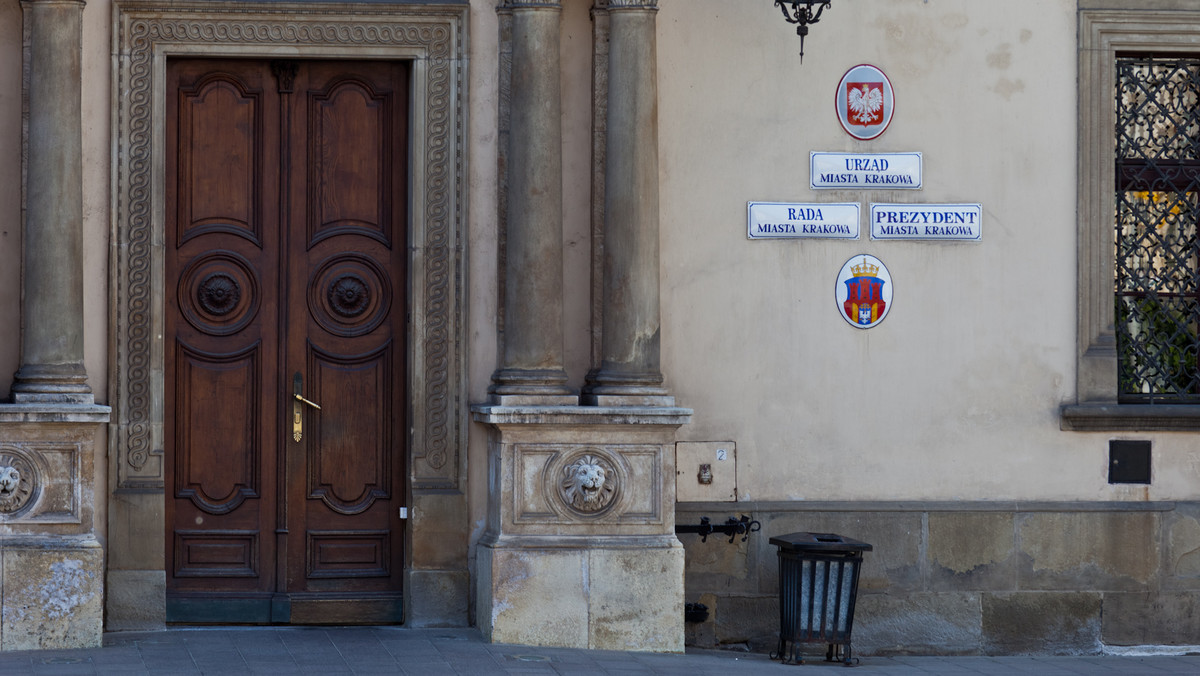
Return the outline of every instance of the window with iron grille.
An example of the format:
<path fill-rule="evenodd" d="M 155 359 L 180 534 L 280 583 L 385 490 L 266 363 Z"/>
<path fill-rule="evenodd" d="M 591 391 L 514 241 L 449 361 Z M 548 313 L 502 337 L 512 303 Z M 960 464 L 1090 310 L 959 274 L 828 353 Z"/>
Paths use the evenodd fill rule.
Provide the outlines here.
<path fill-rule="evenodd" d="M 1179 57 L 1136 55 L 1116 58 L 1116 116 L 1115 323 L 1118 359 L 1118 400 L 1122 403 L 1200 403 L 1200 243 L 1196 227 L 1200 217 L 1200 56 Z"/>
<path fill-rule="evenodd" d="M 1061 429 L 1081 431 L 1200 431 L 1200 381 L 1197 363 L 1200 350 L 1200 244 L 1196 243 L 1200 206 L 1200 4 L 1166 0 L 1078 0 L 1078 90 L 1076 230 L 1076 386 L 1074 398 L 1060 407 Z"/>

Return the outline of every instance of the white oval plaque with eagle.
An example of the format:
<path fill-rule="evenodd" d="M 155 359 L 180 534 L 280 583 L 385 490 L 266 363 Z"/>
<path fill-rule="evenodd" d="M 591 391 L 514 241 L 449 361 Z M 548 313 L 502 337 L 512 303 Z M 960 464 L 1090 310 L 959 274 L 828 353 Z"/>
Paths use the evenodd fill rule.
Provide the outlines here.
<path fill-rule="evenodd" d="M 840 123 L 847 133 L 860 140 L 871 140 L 883 134 L 890 122 L 894 111 L 894 93 L 890 82 L 885 74 L 877 67 L 867 64 L 860 64 L 848 70 L 839 83 L 836 98 L 836 107 Z"/>

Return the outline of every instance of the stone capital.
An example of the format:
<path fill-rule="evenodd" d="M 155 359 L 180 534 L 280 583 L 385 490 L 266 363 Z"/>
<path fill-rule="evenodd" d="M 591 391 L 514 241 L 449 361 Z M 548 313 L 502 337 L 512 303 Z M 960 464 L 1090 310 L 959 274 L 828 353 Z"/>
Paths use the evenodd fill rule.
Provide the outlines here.
<path fill-rule="evenodd" d="M 544 9 L 561 10 L 562 6 L 561 2 L 557 0 L 505 0 L 504 4 L 501 8 L 514 9 Z"/>
<path fill-rule="evenodd" d="M 638 10 L 657 11 L 658 7 L 658 0 L 604 0 L 603 4 L 610 10 Z M 598 0 L 596 8 L 600 8 L 601 2 Z"/>
<path fill-rule="evenodd" d="M 69 8 L 73 7 L 78 8 L 81 12 L 86 3 L 85 0 L 19 0 L 23 9 L 28 9 L 34 7 L 47 7 L 60 6 Z"/>

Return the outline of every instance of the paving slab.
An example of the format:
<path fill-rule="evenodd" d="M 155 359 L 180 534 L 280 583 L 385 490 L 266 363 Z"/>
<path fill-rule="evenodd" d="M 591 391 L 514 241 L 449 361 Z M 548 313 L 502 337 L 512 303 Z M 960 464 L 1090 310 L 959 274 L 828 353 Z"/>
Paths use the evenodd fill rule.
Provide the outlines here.
<path fill-rule="evenodd" d="M 833 676 L 845 673 L 878 676 L 1006 676 L 1019 673 L 1040 676 L 1195 676 L 1200 673 L 1200 655 L 1091 655 L 1072 657 L 952 657 L 930 656 L 864 657 L 850 673 L 816 655 L 801 665 L 785 665 L 762 654 L 707 650 L 688 650 L 684 655 L 590 650 L 485 643 L 476 629 L 410 629 L 399 627 L 224 627 L 220 628 L 175 628 L 159 632 L 126 632 L 106 634 L 103 648 L 70 650 L 5 652 L 0 658 L 0 675 L 67 676 L 173 676 L 305 674 L 367 676 L 390 674 L 421 676 L 637 676 L 724 676 L 757 675 Z"/>

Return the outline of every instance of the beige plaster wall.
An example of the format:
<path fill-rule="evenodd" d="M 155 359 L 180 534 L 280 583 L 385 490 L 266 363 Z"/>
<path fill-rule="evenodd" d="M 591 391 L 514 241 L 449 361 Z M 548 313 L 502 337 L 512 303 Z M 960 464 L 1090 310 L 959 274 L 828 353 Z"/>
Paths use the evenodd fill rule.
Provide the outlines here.
<path fill-rule="evenodd" d="M 470 17 L 470 78 L 467 151 L 470 170 L 468 242 L 470 259 L 467 339 L 469 343 L 468 354 L 469 399 L 472 403 L 485 401 L 491 375 L 497 365 L 496 315 L 499 303 L 497 282 L 498 260 L 497 235 L 497 157 L 498 148 L 497 127 L 499 97 L 498 80 L 499 64 L 496 55 L 499 49 L 498 20 L 494 4 L 485 0 L 473 0 Z M 477 541 L 485 526 L 488 490 L 487 429 L 478 423 L 469 423 L 466 454 L 466 490 L 468 497 L 471 542 Z"/>
<path fill-rule="evenodd" d="M 110 133 L 109 88 L 111 65 L 109 56 L 110 4 L 109 0 L 96 0 L 87 2 L 84 10 L 82 47 L 83 61 L 82 113 L 83 117 L 83 177 L 85 305 L 85 364 L 97 403 L 107 402 L 108 300 L 107 266 L 108 262 Z M 0 392 L 8 393 L 13 375 L 20 365 L 20 280 L 21 258 L 21 164 L 22 46 L 23 17 L 19 1 L 7 0 L 0 5 L 0 290 L 0 317 L 14 318 L 0 325 Z"/>
<path fill-rule="evenodd" d="M 0 393 L 8 394 L 13 374 L 19 365 L 20 334 L 18 321 L 20 306 L 20 295 L 11 291 L 20 288 L 21 244 L 21 213 L 20 209 L 21 189 L 21 60 L 22 26 L 21 9 L 18 0 L 4 0 L 0 5 L 0 288 L 5 290 L 0 296 L 0 317 L 11 318 L 0 323 Z"/>
<path fill-rule="evenodd" d="M 495 0 L 472 0 L 471 20 L 470 135 L 468 142 L 471 175 L 470 194 L 469 400 L 473 403 L 485 402 L 491 377 L 498 365 L 496 314 L 498 306 L 497 209 L 497 123 L 499 95 L 498 24 Z M 572 386 L 579 389 L 590 366 L 591 185 L 592 43 L 591 1 L 565 0 L 561 14 L 560 47 L 563 152 L 564 332 L 565 366 Z M 468 493 L 471 506 L 472 541 L 476 541 L 486 525 L 487 483 L 487 426 L 471 422 L 468 443 Z"/>
<path fill-rule="evenodd" d="M 563 116 L 564 278 L 565 367 L 573 385 L 579 387 L 591 365 L 590 320 L 591 212 L 592 128 L 592 25 L 590 17 L 591 1 L 567 0 L 563 5 L 560 58 L 562 73 Z"/>
<path fill-rule="evenodd" d="M 1192 495 L 1200 464 L 1187 433 L 1123 434 L 1062 432 L 1058 408 L 1075 397 L 1076 2 L 1021 0 L 1004 8 L 967 0 L 860 0 L 852 10 L 834 6 L 811 31 L 801 66 L 798 37 L 773 6 L 733 8 L 726 0 L 661 0 L 658 14 L 660 113 L 663 369 L 673 394 L 697 413 L 680 440 L 737 442 L 738 497 L 743 500 L 881 500 L 928 499 L 1117 500 L 1174 499 Z M 980 202 L 985 210 L 982 243 L 873 242 L 865 232 L 858 241 L 747 241 L 745 204 L 750 201 L 860 201 L 866 214 L 871 202 Z M 474 2 L 472 23 L 471 254 L 471 400 L 482 401 L 495 363 L 494 2 Z M 590 39 L 589 2 L 564 2 L 562 27 L 566 353 L 571 384 L 579 386 L 587 369 L 587 193 Z M 810 150 L 857 152 L 920 151 L 924 156 L 925 188 L 919 191 L 813 191 L 808 188 Z M 887 72 L 896 90 L 898 112 L 886 134 L 872 142 L 856 141 L 843 132 L 833 112 L 834 89 L 847 68 L 868 61 Z M 890 268 L 896 292 L 889 318 L 876 329 L 858 331 L 841 320 L 834 303 L 834 281 L 841 264 L 859 252 L 879 256 Z M 1107 440 L 1116 437 L 1154 440 L 1154 481 L 1148 488 L 1107 484 Z M 482 428 L 473 426 L 469 459 L 472 502 L 479 505 L 486 490 Z"/>
<path fill-rule="evenodd" d="M 1187 434 L 1110 435 L 1061 432 L 1057 407 L 1073 398 L 1075 327 L 1075 3 L 1071 0 L 1018 0 L 1000 5 L 968 0 L 856 0 L 854 8 L 834 5 L 811 31 L 801 66 L 798 39 L 774 7 L 715 0 L 660 0 L 659 27 L 663 369 L 674 395 L 697 413 L 679 439 L 737 441 L 738 494 L 742 500 L 833 499 L 1173 499 L 1191 496 L 1200 471 L 1200 454 Z M 469 102 L 469 379 L 470 401 L 483 401 L 496 360 L 496 197 L 497 23 L 494 0 L 472 0 Z M 744 231 L 748 200 L 978 202 L 984 204 L 984 241 L 974 244 L 838 241 L 747 241 Z M 84 14 L 84 157 L 86 364 L 98 402 L 107 401 L 110 108 L 109 1 L 89 1 Z M 590 2 L 567 0 L 562 25 L 566 366 L 575 387 L 588 369 L 588 188 L 590 165 Z M 0 3 L 0 289 L 19 289 L 20 7 L 12 0 Z M 815 192 L 808 189 L 808 154 L 811 150 L 924 152 L 926 188 L 918 192 Z M 856 142 L 842 131 L 833 112 L 833 90 L 845 69 L 867 61 L 884 69 L 896 89 L 898 112 L 887 133 L 873 142 Z M 833 303 L 834 281 L 840 264 L 858 252 L 877 255 L 888 265 L 897 289 L 890 316 L 876 329 L 858 331 L 843 323 Z M 1155 478 L 1150 487 L 1116 487 L 1106 484 L 1107 440 L 1115 436 L 1154 439 Z M 473 528 L 481 528 L 487 488 L 484 428 L 473 424 L 467 453 Z M 19 330 L 11 321 L 0 327 L 0 391 L 6 391 L 19 361 Z M 17 293 L 0 293 L 0 317 L 19 317 Z M 96 492 L 105 494 L 101 468 Z"/>
<path fill-rule="evenodd" d="M 85 364 L 97 403 L 108 402 L 109 300 L 108 270 L 110 225 L 111 107 L 111 78 L 112 62 L 110 54 L 111 14 L 111 0 L 89 0 L 84 8 L 82 46 L 84 56 L 82 65 L 83 201 L 84 252 Z"/>
<path fill-rule="evenodd" d="M 96 401 L 101 404 L 108 403 L 109 307 L 109 281 L 108 272 L 110 231 L 111 103 L 111 59 L 110 55 L 111 7 L 109 0 L 89 0 L 84 8 L 82 46 L 82 125 L 84 264 L 85 365 Z M 108 496 L 107 434 L 101 433 L 97 441 L 94 469 L 94 495 Z M 96 499 L 95 530 L 102 543 L 107 541 L 108 499 Z"/>
<path fill-rule="evenodd" d="M 802 66 L 795 31 L 770 4 L 734 8 L 724 0 L 662 0 L 658 17 L 661 139 L 663 356 L 665 374 L 681 405 L 695 408 L 694 422 L 681 430 L 680 439 L 737 442 L 738 497 L 743 500 L 1016 499 L 1173 499 L 1191 495 L 1200 476 L 1200 457 L 1190 434 L 1108 435 L 1059 431 L 1058 406 L 1073 399 L 1075 373 L 1076 17 L 1074 0 L 984 3 L 967 0 L 858 0 L 852 7 L 833 5 L 810 33 Z M 860 201 L 864 212 L 863 234 L 858 241 L 747 241 L 745 204 L 750 200 L 801 202 Z M 984 235 L 980 243 L 871 242 L 866 216 L 871 202 L 982 202 Z M 810 191 L 809 151 L 854 152 L 922 151 L 925 189 L 918 191 Z M 841 130 L 832 101 L 843 72 L 864 61 L 884 69 L 896 91 L 896 112 L 890 128 L 875 141 L 857 142 Z M 861 252 L 880 257 L 891 271 L 895 295 L 888 318 L 870 331 L 851 328 L 838 314 L 834 299 L 835 278 L 844 261 Z M 1118 488 L 1107 483 L 1107 440 L 1115 436 L 1154 439 L 1153 485 Z"/>
<path fill-rule="evenodd" d="M 82 45 L 83 191 L 85 346 L 85 365 L 97 404 L 108 401 L 108 268 L 110 132 L 109 88 L 111 64 L 109 59 L 110 9 L 109 0 L 91 0 L 84 8 Z M 0 290 L 0 317 L 6 318 L 0 325 L 0 397 L 7 395 L 20 361 L 21 254 L 22 50 L 23 17 L 19 2 L 13 0 L 0 3 Z M 95 495 L 107 495 L 107 470 L 102 439 L 96 451 L 93 483 Z M 107 519 L 105 500 L 96 501 L 95 525 L 102 536 Z"/>

